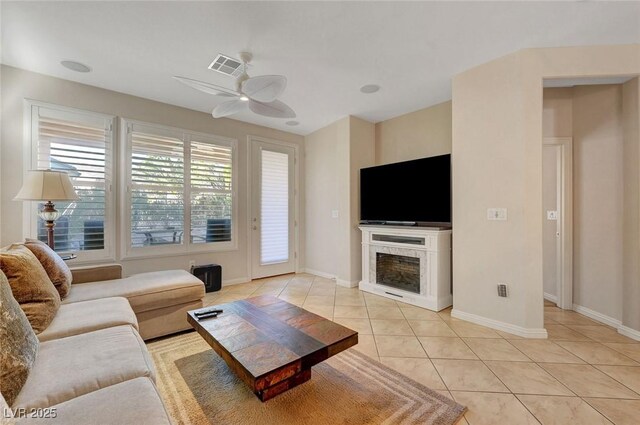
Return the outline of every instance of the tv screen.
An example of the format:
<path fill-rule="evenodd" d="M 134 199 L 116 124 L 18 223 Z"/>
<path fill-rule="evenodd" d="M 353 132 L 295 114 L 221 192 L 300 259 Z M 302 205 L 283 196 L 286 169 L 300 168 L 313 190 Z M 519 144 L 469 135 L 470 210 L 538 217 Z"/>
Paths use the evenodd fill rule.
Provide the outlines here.
<path fill-rule="evenodd" d="M 426 158 L 360 169 L 360 209 L 362 221 L 393 221 L 447 223 L 451 223 L 451 166 L 450 155 L 443 155 Z"/>

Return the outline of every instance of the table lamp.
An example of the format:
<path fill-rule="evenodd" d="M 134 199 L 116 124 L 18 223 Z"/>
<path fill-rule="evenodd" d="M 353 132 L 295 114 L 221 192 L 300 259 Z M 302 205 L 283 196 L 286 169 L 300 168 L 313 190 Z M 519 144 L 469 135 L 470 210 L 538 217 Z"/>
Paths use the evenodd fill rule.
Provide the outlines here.
<path fill-rule="evenodd" d="M 47 228 L 47 234 L 48 244 L 51 249 L 54 249 L 54 231 L 55 221 L 61 214 L 56 210 L 52 201 L 64 201 L 75 200 L 79 198 L 73 186 L 67 173 L 62 171 L 46 170 L 29 170 L 26 175 L 22 187 L 13 200 L 32 201 L 46 201 L 43 209 L 39 213 L 39 217 L 43 219 Z"/>

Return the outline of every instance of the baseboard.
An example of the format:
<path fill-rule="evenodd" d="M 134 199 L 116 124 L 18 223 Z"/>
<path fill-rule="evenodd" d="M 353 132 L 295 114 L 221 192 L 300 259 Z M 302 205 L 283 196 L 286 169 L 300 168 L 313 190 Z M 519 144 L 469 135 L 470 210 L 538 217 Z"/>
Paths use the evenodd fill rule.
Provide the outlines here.
<path fill-rule="evenodd" d="M 550 294 L 545 292 L 544 294 L 543 292 L 543 297 L 544 299 L 554 303 L 557 303 L 557 296 Z"/>
<path fill-rule="evenodd" d="M 320 271 L 307 268 L 301 270 L 301 272 L 314 275 L 325 278 L 333 280 L 336 280 L 336 276 L 332 274 Z"/>
<path fill-rule="evenodd" d="M 633 329 L 623 325 L 619 325 L 617 331 L 618 329 L 618 333 L 635 340 L 640 341 L 640 331 Z"/>
<path fill-rule="evenodd" d="M 238 284 L 242 283 L 246 283 L 251 281 L 251 279 L 247 277 L 244 277 L 240 278 L 226 280 L 223 280 L 222 285 L 225 286 Z"/>
<path fill-rule="evenodd" d="M 476 324 L 527 338 L 545 339 L 548 337 L 546 329 L 542 328 L 527 328 L 488 318 L 454 309 L 450 312 L 452 317 L 470 322 Z"/>
<path fill-rule="evenodd" d="M 582 306 L 575 304 L 573 306 L 573 310 L 577 312 L 594 320 L 617 329 L 617 332 L 620 334 L 638 341 L 640 341 L 640 331 L 634 329 L 623 325 L 620 320 L 611 317 Z"/>
<path fill-rule="evenodd" d="M 359 281 L 349 281 L 340 279 L 336 279 L 336 284 L 343 287 L 350 288 L 357 287 Z"/>
<path fill-rule="evenodd" d="M 573 310 L 577 312 L 594 320 L 612 327 L 617 328 L 621 327 L 621 321 L 605 315 L 585 307 L 573 303 Z"/>

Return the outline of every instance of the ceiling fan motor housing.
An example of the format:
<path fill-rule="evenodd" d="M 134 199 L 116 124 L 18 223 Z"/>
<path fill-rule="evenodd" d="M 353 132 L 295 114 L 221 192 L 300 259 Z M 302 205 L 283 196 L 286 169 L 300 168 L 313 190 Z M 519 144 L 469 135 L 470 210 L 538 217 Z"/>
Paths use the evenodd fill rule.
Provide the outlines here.
<path fill-rule="evenodd" d="M 245 70 L 241 75 L 240 74 L 237 78 L 235 83 L 236 87 L 236 91 L 241 92 L 242 92 L 241 87 L 242 89 L 242 83 L 248 79 L 249 79 L 249 77 Z"/>

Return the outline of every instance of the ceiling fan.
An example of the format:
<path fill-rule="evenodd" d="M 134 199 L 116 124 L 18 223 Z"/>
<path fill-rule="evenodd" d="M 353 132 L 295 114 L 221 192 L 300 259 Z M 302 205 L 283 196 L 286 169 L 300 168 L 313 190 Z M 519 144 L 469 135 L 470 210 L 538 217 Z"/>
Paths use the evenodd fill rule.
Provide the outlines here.
<path fill-rule="evenodd" d="M 248 109 L 257 114 L 275 118 L 293 118 L 297 116 L 289 106 L 277 99 L 284 91 L 287 81 L 285 76 L 279 75 L 268 75 L 253 77 L 249 77 L 246 71 L 252 57 L 251 53 L 241 51 L 240 56 L 242 70 L 235 82 L 235 90 L 209 83 L 178 76 L 172 77 L 179 82 L 206 93 L 223 97 L 233 97 L 234 99 L 221 103 L 213 109 L 212 114 L 213 118 L 221 118 L 241 112 Z"/>

